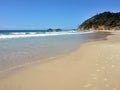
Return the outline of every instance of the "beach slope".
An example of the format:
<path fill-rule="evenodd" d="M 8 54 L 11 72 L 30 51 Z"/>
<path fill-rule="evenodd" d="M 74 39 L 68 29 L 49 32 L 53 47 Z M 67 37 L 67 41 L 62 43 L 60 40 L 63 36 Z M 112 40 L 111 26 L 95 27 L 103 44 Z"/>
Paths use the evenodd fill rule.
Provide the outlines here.
<path fill-rule="evenodd" d="M 54 60 L 50 62 L 38 65 L 34 65 L 20 70 L 19 71 L 4 78 L 0 79 L 0 90 L 120 90 L 120 85 L 119 87 L 120 81 L 120 32 L 111 32 L 115 35 L 111 35 L 107 37 L 107 40 L 97 41 L 87 43 L 83 45 L 76 51 L 57 60 Z"/>

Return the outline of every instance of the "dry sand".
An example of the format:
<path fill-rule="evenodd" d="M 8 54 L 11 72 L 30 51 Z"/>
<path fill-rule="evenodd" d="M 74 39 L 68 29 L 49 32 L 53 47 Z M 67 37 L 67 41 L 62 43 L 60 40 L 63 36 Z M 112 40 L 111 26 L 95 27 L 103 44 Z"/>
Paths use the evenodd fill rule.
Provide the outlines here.
<path fill-rule="evenodd" d="M 37 65 L 22 69 L 17 72 L 6 77 L 2 79 L 0 79 L 0 90 L 120 90 L 120 32 L 111 32 L 115 34 L 116 35 L 111 35 L 107 37 L 108 39 L 109 40 L 90 42 L 85 44 L 76 51 L 68 55 L 63 57 L 60 59 L 49 62 L 41 65 Z"/>

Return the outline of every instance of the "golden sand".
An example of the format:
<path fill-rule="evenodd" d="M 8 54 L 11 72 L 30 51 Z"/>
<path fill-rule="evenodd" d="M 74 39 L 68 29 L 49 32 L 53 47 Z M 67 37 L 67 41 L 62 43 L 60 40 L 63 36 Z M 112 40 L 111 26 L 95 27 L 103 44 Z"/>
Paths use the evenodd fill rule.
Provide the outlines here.
<path fill-rule="evenodd" d="M 6 77 L 2 79 L 0 79 L 0 90 L 120 90 L 120 32 L 111 32 L 115 34 L 116 35 L 111 35 L 106 38 L 109 40 L 98 41 L 90 42 L 83 45 L 76 51 L 57 60 L 56 60 L 46 63 L 38 65 L 36 65 L 23 69 L 22 69 L 17 72 Z"/>

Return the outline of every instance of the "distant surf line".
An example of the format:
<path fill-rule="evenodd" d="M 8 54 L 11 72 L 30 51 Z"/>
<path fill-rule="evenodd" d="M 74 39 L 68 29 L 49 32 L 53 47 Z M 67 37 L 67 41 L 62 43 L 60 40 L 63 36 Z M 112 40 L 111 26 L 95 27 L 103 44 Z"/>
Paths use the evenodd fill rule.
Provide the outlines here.
<path fill-rule="evenodd" d="M 46 33 L 38 32 L 16 32 L 4 33 L 0 33 L 0 39 L 8 39 L 17 38 L 21 38 L 34 37 L 44 37 L 42 36 L 46 37 L 44 36 L 50 36 L 63 35 L 67 35 L 78 34 L 82 34 L 93 33 L 93 31 L 81 32 L 79 32 L 75 31 L 77 32 L 68 31 L 66 32 L 44 32 Z"/>

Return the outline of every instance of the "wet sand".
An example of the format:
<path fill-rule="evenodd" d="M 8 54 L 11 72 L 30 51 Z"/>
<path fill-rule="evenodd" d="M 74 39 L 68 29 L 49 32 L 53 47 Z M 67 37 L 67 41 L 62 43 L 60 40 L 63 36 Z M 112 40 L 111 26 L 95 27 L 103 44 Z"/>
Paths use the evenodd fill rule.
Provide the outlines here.
<path fill-rule="evenodd" d="M 105 37 L 111 33 L 108 32 L 92 32 L 94 33 L 84 34 L 66 35 L 62 35 L 46 37 L 38 37 L 24 38 L 12 39 L 8 39 L 0 40 L 0 78 L 5 77 L 5 76 L 15 72 L 22 68 L 32 65 L 36 63 L 45 63 L 52 60 L 56 58 L 56 60 L 60 57 L 75 51 L 84 43 L 89 41 L 100 40 L 104 38 Z"/>
<path fill-rule="evenodd" d="M 87 43 L 81 46 L 78 50 L 56 60 L 54 60 L 50 62 L 38 65 L 34 65 L 26 68 L 24 68 L 15 73 L 8 76 L 4 78 L 0 79 L 0 90 L 120 90 L 120 85 L 119 87 L 120 79 L 120 32 L 116 31 L 115 33 L 114 31 L 112 32 L 114 35 L 107 36 L 107 40 L 97 41 Z"/>

